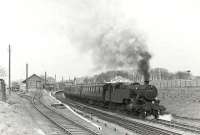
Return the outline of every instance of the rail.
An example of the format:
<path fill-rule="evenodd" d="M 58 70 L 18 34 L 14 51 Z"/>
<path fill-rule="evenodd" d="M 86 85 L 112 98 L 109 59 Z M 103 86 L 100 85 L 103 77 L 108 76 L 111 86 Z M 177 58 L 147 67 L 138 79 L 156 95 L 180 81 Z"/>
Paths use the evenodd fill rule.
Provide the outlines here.
<path fill-rule="evenodd" d="M 180 135 L 182 134 L 178 133 L 168 130 L 157 127 L 142 123 L 135 121 L 133 121 L 121 118 L 107 113 L 101 112 L 103 111 L 99 111 L 96 109 L 94 109 L 91 107 L 86 106 L 76 102 L 70 103 L 69 100 L 67 102 L 64 100 L 61 101 L 64 102 L 69 105 L 73 107 L 74 108 L 85 109 L 82 111 L 87 111 L 88 109 L 90 113 L 92 112 L 96 116 L 104 120 L 114 123 L 123 127 L 136 133 L 143 135 L 161 135 L 159 134 L 166 135 Z"/>
<path fill-rule="evenodd" d="M 35 109 L 37 110 L 45 117 L 58 127 L 63 130 L 66 134 L 71 135 L 80 135 L 78 134 L 87 135 L 96 135 L 100 134 L 85 127 L 79 124 L 63 115 L 50 108 L 50 107 L 44 104 L 40 101 L 41 94 L 37 97 L 36 95 L 32 97 L 31 101 Z M 28 95 L 24 95 L 22 96 L 26 96 Z M 30 96 L 29 99 L 30 101 Z M 36 99 L 37 98 L 39 99 Z"/>

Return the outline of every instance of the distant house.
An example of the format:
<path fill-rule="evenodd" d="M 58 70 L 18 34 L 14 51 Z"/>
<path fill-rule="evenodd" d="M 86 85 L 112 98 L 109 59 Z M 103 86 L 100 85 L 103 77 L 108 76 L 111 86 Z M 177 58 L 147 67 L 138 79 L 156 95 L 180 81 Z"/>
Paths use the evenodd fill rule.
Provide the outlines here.
<path fill-rule="evenodd" d="M 33 88 L 40 89 L 44 87 L 44 79 L 35 74 L 32 75 L 22 82 L 26 84 L 27 81 L 28 83 L 28 89 Z"/>

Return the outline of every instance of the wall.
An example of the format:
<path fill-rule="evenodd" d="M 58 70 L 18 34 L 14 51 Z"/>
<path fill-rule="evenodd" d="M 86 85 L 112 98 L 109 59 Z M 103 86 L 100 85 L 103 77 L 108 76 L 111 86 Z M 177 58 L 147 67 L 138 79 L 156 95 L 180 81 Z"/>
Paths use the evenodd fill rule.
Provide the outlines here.
<path fill-rule="evenodd" d="M 28 86 L 29 90 L 31 88 L 43 88 L 44 81 L 40 78 L 36 76 L 32 76 L 32 77 L 28 79 Z"/>

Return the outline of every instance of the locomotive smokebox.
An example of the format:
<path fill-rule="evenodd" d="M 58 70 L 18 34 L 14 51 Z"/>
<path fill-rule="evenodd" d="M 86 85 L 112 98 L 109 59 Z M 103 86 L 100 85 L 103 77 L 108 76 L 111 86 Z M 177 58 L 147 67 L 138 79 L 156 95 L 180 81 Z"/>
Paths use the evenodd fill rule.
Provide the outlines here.
<path fill-rule="evenodd" d="M 149 80 L 145 80 L 144 83 L 145 85 L 149 85 Z"/>

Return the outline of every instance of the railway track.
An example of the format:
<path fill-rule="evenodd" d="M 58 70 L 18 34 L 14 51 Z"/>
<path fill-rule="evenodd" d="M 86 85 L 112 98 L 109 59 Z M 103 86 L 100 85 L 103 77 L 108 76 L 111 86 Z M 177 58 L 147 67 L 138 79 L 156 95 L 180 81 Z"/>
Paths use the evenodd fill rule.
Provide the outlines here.
<path fill-rule="evenodd" d="M 174 118 L 180 120 L 178 119 L 182 120 L 186 120 L 198 122 L 200 123 L 200 119 L 196 118 L 183 117 L 175 115 L 174 113 L 173 116 Z"/>
<path fill-rule="evenodd" d="M 77 108 L 81 110 L 86 111 L 86 109 L 93 113 L 96 116 L 106 121 L 108 121 L 114 123 L 123 127 L 136 133 L 143 135 L 182 135 L 179 133 L 173 132 L 168 130 L 156 127 L 149 125 L 134 121 L 132 121 L 115 116 L 112 115 L 107 113 L 103 113 L 102 111 L 98 111 L 98 110 L 91 107 L 88 107 L 83 105 L 76 102 L 70 103 L 68 100 L 67 102 L 63 99 L 58 99 L 65 103 L 69 105 L 74 108 Z"/>
<path fill-rule="evenodd" d="M 37 110 L 44 116 L 54 124 L 65 132 L 65 134 L 70 135 L 97 135 L 100 133 L 97 133 L 85 127 L 66 117 L 61 114 L 57 113 L 56 111 L 45 105 L 40 101 L 40 97 L 35 97 L 37 96 L 31 97 L 27 95 L 19 95 L 26 98 L 31 101 L 35 109 Z M 57 134 L 60 135 L 60 133 Z"/>
<path fill-rule="evenodd" d="M 153 122 L 164 125 L 170 127 L 183 130 L 185 131 L 189 131 L 196 134 L 200 134 L 200 128 L 198 127 L 193 126 L 186 124 L 180 123 L 173 121 L 158 120 L 153 120 Z"/>
<path fill-rule="evenodd" d="M 179 129 L 183 131 L 190 132 L 196 134 L 200 134 L 200 128 L 197 126 L 193 126 L 185 123 L 181 123 L 176 121 L 172 121 L 158 120 L 147 120 L 150 122 L 157 123 L 155 124 L 160 124 L 166 126 L 170 128 Z M 175 116 L 176 119 L 182 119 L 183 121 L 184 117 Z M 200 122 L 200 120 L 195 119 L 195 121 Z M 186 120 L 192 120 L 188 118 L 187 118 Z"/>

